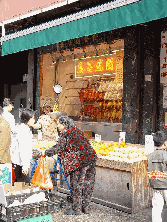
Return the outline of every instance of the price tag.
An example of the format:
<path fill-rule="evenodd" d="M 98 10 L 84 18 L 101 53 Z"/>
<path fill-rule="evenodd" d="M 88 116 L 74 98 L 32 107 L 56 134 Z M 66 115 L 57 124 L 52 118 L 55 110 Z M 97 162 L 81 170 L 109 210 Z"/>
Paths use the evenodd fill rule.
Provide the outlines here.
<path fill-rule="evenodd" d="M 155 152 L 154 151 L 154 145 L 153 136 L 151 135 L 145 135 L 145 148 L 148 152 L 149 153 Z"/>
<path fill-rule="evenodd" d="M 125 138 L 126 132 L 120 132 L 119 141 L 119 143 L 125 142 Z"/>
<path fill-rule="evenodd" d="M 95 134 L 95 141 L 97 142 L 101 142 L 101 135 Z"/>
<path fill-rule="evenodd" d="M 38 130 L 38 140 L 42 140 L 42 134 L 41 130 Z"/>

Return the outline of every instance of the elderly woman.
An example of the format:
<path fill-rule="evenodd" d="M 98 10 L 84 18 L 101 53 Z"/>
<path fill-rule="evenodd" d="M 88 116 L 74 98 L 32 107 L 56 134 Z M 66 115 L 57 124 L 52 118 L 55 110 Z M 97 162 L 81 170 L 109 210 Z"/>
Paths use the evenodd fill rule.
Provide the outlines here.
<path fill-rule="evenodd" d="M 55 140 L 57 136 L 57 124 L 55 120 L 51 118 L 48 114 L 50 113 L 51 109 L 50 105 L 49 104 L 45 102 L 43 105 L 43 110 L 44 114 L 41 115 L 38 120 L 36 124 L 33 125 L 33 128 L 36 129 L 41 129 L 43 135 L 43 139 L 50 140 Z"/>
<path fill-rule="evenodd" d="M 58 127 L 61 132 L 59 139 L 55 147 L 47 151 L 46 150 L 46 155 L 50 156 L 56 153 L 59 155 L 66 176 L 70 176 L 70 186 L 73 194 L 72 199 L 72 209 L 67 209 L 64 214 L 71 214 L 80 215 L 82 212 L 88 215 L 89 211 L 89 206 L 93 192 L 95 180 L 96 168 L 95 170 L 97 156 L 95 152 L 81 130 L 75 126 L 73 120 L 66 116 L 62 116 L 57 120 Z"/>

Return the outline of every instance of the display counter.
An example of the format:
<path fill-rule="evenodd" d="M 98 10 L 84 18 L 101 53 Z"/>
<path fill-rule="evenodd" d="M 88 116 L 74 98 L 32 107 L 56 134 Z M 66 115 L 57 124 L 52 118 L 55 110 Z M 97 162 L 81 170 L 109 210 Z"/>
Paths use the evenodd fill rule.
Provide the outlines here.
<path fill-rule="evenodd" d="M 97 162 L 96 173 L 96 180 L 94 192 L 93 197 L 93 201 L 99 203 L 119 209 L 127 212 L 136 213 L 150 206 L 152 197 L 152 190 L 149 185 L 149 182 L 147 172 L 147 160 L 138 161 L 138 162 L 129 163 L 110 160 L 106 158 L 98 158 Z"/>
<path fill-rule="evenodd" d="M 140 158 L 128 159 L 126 157 L 126 160 L 123 158 L 119 160 L 113 160 L 113 156 L 104 155 L 106 156 L 98 155 L 96 167 L 96 178 L 93 196 L 93 201 L 97 203 L 118 209 L 127 212 L 132 213 L 136 213 L 143 209 L 148 208 L 151 204 L 152 194 L 152 190 L 149 185 L 147 165 L 147 161 L 148 161 L 146 156 L 141 157 L 140 155 L 143 151 L 144 147 L 143 145 L 128 144 L 124 145 L 121 149 L 128 149 L 129 145 L 133 149 L 134 146 L 138 151 L 141 150 L 138 154 Z M 66 183 L 62 183 L 58 184 L 58 189 L 66 193 L 69 193 Z M 53 169 L 54 162 L 52 158 L 47 158 L 49 169 Z M 111 144 L 111 141 L 102 141 L 103 144 Z M 145 158 L 145 160 L 141 160 L 141 158 Z M 92 143 L 93 140 L 88 140 Z M 105 148 L 108 149 L 114 149 L 112 148 Z"/>
<path fill-rule="evenodd" d="M 106 158 L 98 158 L 96 168 L 96 177 L 93 196 L 92 201 L 96 203 L 100 204 L 120 210 L 126 212 L 134 214 L 146 208 L 151 206 L 152 194 L 152 190 L 149 185 L 149 182 L 147 172 L 147 160 L 140 161 L 132 163 L 128 163 L 110 160 Z M 66 193 L 70 193 L 69 192 L 65 183 L 63 185 L 59 186 L 59 190 Z M 69 182 L 69 177 L 68 180 Z"/>
<path fill-rule="evenodd" d="M 119 139 L 119 132 L 122 131 L 122 124 L 120 123 L 116 123 L 98 122 L 88 122 L 84 121 L 80 122 L 79 121 L 75 121 L 75 125 L 81 129 L 82 131 L 86 131 L 89 130 L 97 134 L 101 135 L 101 139 L 107 141 L 113 141 L 117 142 Z"/>

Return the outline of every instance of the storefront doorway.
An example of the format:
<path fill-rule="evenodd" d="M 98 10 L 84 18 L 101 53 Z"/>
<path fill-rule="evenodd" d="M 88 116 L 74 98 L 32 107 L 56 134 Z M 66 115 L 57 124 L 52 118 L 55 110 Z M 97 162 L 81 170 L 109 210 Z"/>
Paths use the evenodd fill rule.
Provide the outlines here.
<path fill-rule="evenodd" d="M 6 97 L 10 98 L 14 103 L 14 110 L 13 108 L 12 113 L 15 117 L 17 123 L 18 121 L 19 113 L 18 109 L 19 109 L 22 103 L 24 107 L 26 107 L 27 89 L 27 85 L 26 81 L 24 84 L 23 79 L 23 75 L 28 73 L 28 51 L 23 51 L 25 52 L 20 52 L 15 54 L 4 56 L 5 57 L 0 57 L 1 70 L 4 70 L 1 74 L 0 89 L 0 102 L 2 106 L 3 104 L 3 99 Z"/>
<path fill-rule="evenodd" d="M 22 84 L 14 85 L 11 86 L 11 100 L 14 101 L 14 105 L 13 114 L 15 118 L 16 123 L 20 121 L 19 120 L 20 108 L 26 108 L 27 92 L 27 84 L 25 83 Z"/>

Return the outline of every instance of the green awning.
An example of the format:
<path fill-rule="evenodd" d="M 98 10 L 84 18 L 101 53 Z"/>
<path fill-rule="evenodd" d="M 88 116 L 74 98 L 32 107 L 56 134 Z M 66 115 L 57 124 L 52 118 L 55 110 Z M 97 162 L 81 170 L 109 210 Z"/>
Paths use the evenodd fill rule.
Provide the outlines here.
<path fill-rule="evenodd" d="M 24 36 L 13 39 L 3 42 L 2 47 L 2 56 L 26 50 L 40 47 L 45 46 L 64 41 L 94 34 L 112 30 L 128 26 L 139 24 L 166 17 L 167 15 L 167 0 L 141 0 L 141 1 L 128 5 L 108 11 L 85 18 L 74 21 L 61 25 L 57 26 Z"/>

